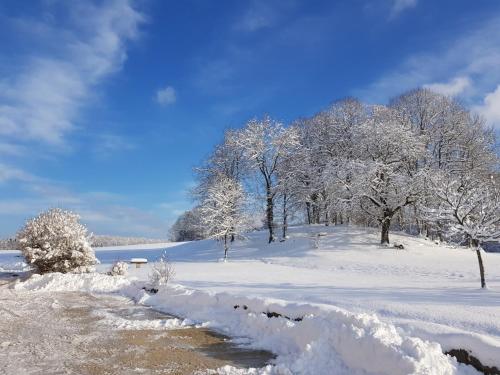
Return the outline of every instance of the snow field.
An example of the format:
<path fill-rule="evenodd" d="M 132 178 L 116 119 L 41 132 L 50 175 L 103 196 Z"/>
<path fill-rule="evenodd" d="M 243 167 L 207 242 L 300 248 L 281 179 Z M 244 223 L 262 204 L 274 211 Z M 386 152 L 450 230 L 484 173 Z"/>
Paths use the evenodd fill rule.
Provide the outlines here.
<path fill-rule="evenodd" d="M 24 290 L 81 290 L 93 292 L 117 292 L 160 310 L 206 325 L 239 339 L 249 339 L 253 346 L 270 350 L 277 354 L 276 366 L 252 371 L 247 373 L 276 374 L 447 374 L 470 373 L 470 369 L 441 353 L 453 349 L 469 349 L 484 365 L 500 367 L 500 254 L 484 253 L 488 290 L 480 290 L 477 261 L 472 250 L 437 244 L 421 238 L 391 233 L 391 240 L 404 244 L 405 250 L 379 247 L 379 231 L 364 228 L 311 226 L 291 228 L 290 237 L 286 242 L 267 245 L 264 232 L 251 233 L 246 241 L 238 241 L 230 248 L 228 263 L 219 262 L 224 253 L 221 244 L 214 241 L 202 241 L 152 248 L 148 245 L 139 248 L 123 247 L 95 251 L 100 261 L 99 271 L 107 272 L 116 259 L 129 260 L 134 257 L 145 257 L 151 262 L 159 258 L 164 250 L 176 268 L 175 284 L 153 296 L 140 289 L 148 279 L 151 263 L 138 269 L 129 268 L 128 278 L 99 275 L 55 275 L 37 276 L 15 287 Z M 261 313 L 269 311 L 288 316 L 291 320 L 280 317 L 269 318 Z M 316 231 L 323 233 L 317 249 L 313 241 Z M 0 253 L 0 264 L 12 262 L 14 254 L 9 258 Z M 238 374 L 240 370 L 224 368 L 219 373 Z M 302 322 L 292 321 L 303 316 Z"/>

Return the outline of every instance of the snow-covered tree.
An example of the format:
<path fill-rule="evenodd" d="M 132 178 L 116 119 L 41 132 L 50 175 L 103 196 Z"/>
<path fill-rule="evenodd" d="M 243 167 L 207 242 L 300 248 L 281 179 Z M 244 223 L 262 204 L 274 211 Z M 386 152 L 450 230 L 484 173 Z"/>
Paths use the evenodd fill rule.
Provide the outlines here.
<path fill-rule="evenodd" d="M 170 230 L 170 240 L 175 242 L 188 241 L 200 240 L 204 238 L 203 227 L 201 221 L 199 206 L 187 211 L 180 215 L 172 226 Z"/>
<path fill-rule="evenodd" d="M 28 263 L 41 273 L 54 272 L 89 272 L 97 262 L 94 252 L 90 245 L 86 227 L 79 222 L 80 217 L 75 213 L 56 208 L 47 211 L 32 219 L 28 220 L 23 228 L 18 232 L 17 237 L 22 252 Z"/>
<path fill-rule="evenodd" d="M 237 181 L 241 182 L 247 170 L 247 161 L 243 154 L 243 149 L 238 144 L 238 132 L 233 130 L 225 131 L 222 143 L 216 145 L 213 151 L 201 166 L 195 169 L 195 173 L 197 178 L 197 184 L 192 193 L 195 198 L 199 201 L 203 200 L 207 193 L 208 189 L 214 181 L 222 175 Z"/>
<path fill-rule="evenodd" d="M 227 130 L 222 141 L 197 171 L 198 183 L 195 194 L 198 204 L 206 200 L 212 187 L 222 176 L 240 183 L 258 213 L 265 211 L 265 223 L 269 233 L 269 243 L 275 240 L 276 221 L 280 220 L 284 239 L 289 221 L 302 219 L 309 224 L 350 223 L 381 227 L 381 244 L 388 244 L 390 226 L 416 233 L 424 233 L 444 239 L 450 237 L 444 219 L 429 219 L 427 208 L 441 205 L 433 190 L 425 184 L 433 174 L 470 175 L 478 183 L 483 183 L 484 176 L 498 170 L 498 151 L 495 147 L 494 133 L 479 116 L 475 115 L 455 99 L 424 89 L 415 89 L 392 100 L 389 106 L 369 106 L 353 98 L 340 100 L 310 118 L 301 118 L 288 127 L 268 117 L 249 121 L 241 130 Z"/>
<path fill-rule="evenodd" d="M 223 242 L 224 250 L 224 260 L 226 260 L 231 239 L 244 233 L 248 227 L 248 222 L 247 217 L 244 211 L 245 199 L 245 194 L 240 183 L 232 179 L 225 176 L 218 176 L 207 189 L 207 194 L 200 207 L 201 218 L 207 237 L 216 239 Z"/>
<path fill-rule="evenodd" d="M 500 237 L 500 187 L 492 174 L 481 178 L 470 174 L 462 175 L 456 175 L 448 173 L 442 173 L 434 175 L 431 181 L 434 195 L 438 200 L 438 205 L 428 210 L 429 218 L 445 223 L 452 232 L 457 232 L 465 237 L 477 254 L 482 288 L 486 288 L 484 266 L 481 254 L 481 241 L 498 241 Z"/>
<path fill-rule="evenodd" d="M 269 233 L 269 243 L 275 241 L 275 231 L 274 214 L 275 198 L 278 191 L 278 172 L 280 163 L 282 163 L 291 148 L 296 148 L 299 144 L 299 137 L 296 128 L 286 128 L 280 123 L 267 116 L 260 120 L 254 119 L 248 122 L 245 127 L 238 135 L 237 141 L 243 152 L 243 156 L 248 162 L 249 168 L 255 171 L 260 177 L 261 185 L 264 191 L 264 198 L 266 209 L 266 223 Z"/>
<path fill-rule="evenodd" d="M 309 119 L 303 119 L 299 121 L 301 149 L 297 158 L 301 173 L 296 173 L 298 180 L 303 182 L 302 193 L 305 200 L 307 223 L 319 223 L 324 220 L 325 224 L 337 221 L 343 222 L 345 202 L 342 198 L 343 193 L 339 193 L 336 174 L 346 160 L 352 160 L 357 141 L 355 137 L 356 128 L 365 121 L 367 111 L 364 105 L 354 98 L 347 98 L 335 102 L 328 108 Z"/>
<path fill-rule="evenodd" d="M 381 225 L 381 245 L 389 245 L 389 231 L 392 218 L 404 207 L 417 201 L 422 193 L 423 187 L 423 173 L 414 169 L 414 165 L 424 154 L 424 144 L 399 117 L 398 113 L 385 107 L 378 106 L 373 108 L 373 111 L 368 120 L 358 127 L 356 155 L 354 160 L 346 162 L 346 168 L 352 168 L 354 172 L 350 174 L 353 179 L 345 184 L 361 208 L 366 214 L 374 218 Z"/>
<path fill-rule="evenodd" d="M 440 172 L 459 174 L 467 174 L 484 175 L 494 170 L 497 162 L 497 156 L 494 148 L 495 140 L 493 131 L 485 125 L 484 120 L 473 114 L 460 103 L 452 98 L 422 88 L 407 92 L 392 100 L 391 107 L 397 111 L 407 121 L 413 132 L 423 140 L 427 153 L 415 164 L 415 169 L 429 169 L 431 173 Z M 426 212 L 419 211 L 417 206 L 412 206 L 413 209 L 405 213 L 412 215 L 418 232 L 423 232 L 432 236 L 436 235 L 441 239 L 445 236 L 443 223 L 438 220 L 427 221 Z M 432 194 L 427 194 L 422 207 L 433 207 L 435 198 Z"/>

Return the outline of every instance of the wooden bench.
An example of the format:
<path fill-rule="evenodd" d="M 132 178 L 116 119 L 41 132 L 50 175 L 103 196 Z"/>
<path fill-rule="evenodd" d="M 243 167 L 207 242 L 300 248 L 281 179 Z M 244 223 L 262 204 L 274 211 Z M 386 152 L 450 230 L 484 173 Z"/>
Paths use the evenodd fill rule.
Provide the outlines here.
<path fill-rule="evenodd" d="M 131 264 L 135 264 L 136 268 L 141 268 L 139 267 L 143 264 L 149 263 L 148 262 L 146 258 L 132 258 L 130 261 Z"/>

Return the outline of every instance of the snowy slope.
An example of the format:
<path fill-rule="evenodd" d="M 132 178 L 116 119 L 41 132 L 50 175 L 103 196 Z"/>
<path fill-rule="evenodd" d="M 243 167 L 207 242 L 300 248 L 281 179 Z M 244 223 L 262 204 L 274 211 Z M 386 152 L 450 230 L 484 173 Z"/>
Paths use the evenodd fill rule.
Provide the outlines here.
<path fill-rule="evenodd" d="M 392 241 L 405 244 L 405 251 L 378 246 L 378 231 L 364 228 L 314 226 L 293 228 L 289 239 L 283 243 L 266 244 L 264 232 L 252 233 L 246 241 L 238 241 L 230 251 L 228 263 L 219 262 L 223 252 L 220 245 L 214 241 L 202 241 L 182 244 L 166 249 L 169 258 L 176 263 L 177 276 L 176 282 L 194 289 L 230 293 L 241 296 L 341 307 L 350 311 L 375 313 L 382 319 L 421 337 L 437 340 L 447 349 L 459 347 L 481 347 L 485 357 L 500 356 L 500 325 L 500 254 L 488 253 L 484 255 L 489 290 L 481 290 L 476 255 L 471 250 L 438 245 L 428 240 L 400 234 L 392 234 Z M 146 279 L 147 267 L 137 270 L 131 268 L 131 274 Z M 321 232 L 319 248 L 315 248 L 313 236 Z"/>
<path fill-rule="evenodd" d="M 411 357 L 414 364 L 425 363 L 432 368 L 439 361 L 442 371 L 428 373 L 453 373 L 455 364 L 436 355 L 442 351 L 425 345 L 425 350 L 413 341 L 412 337 L 440 343 L 443 349 L 462 348 L 469 349 L 486 364 L 500 367 L 500 254 L 484 254 L 489 290 L 480 290 L 476 256 L 471 250 L 437 245 L 425 239 L 393 234 L 391 240 L 405 244 L 405 251 L 378 247 L 378 232 L 363 228 L 314 226 L 293 228 L 289 239 L 282 243 L 266 244 L 264 232 L 251 234 L 247 240 L 237 242 L 230 251 L 228 263 L 219 262 L 224 251 L 216 241 L 201 241 L 162 248 L 97 250 L 96 255 L 102 262 L 98 269 L 105 271 L 116 258 L 124 260 L 137 256 L 155 260 L 164 250 L 175 264 L 177 276 L 175 282 L 181 285 L 152 297 L 122 285 L 118 289 L 160 309 L 212 325 L 233 335 L 249 337 L 256 344 L 266 348 L 281 350 L 280 357 L 287 366 L 305 374 L 312 360 L 345 367 L 349 360 L 343 350 L 351 351 L 363 341 L 356 334 L 378 343 L 371 350 L 382 356 L 377 350 L 390 350 L 399 360 L 384 359 L 402 373 L 410 373 L 393 363 Z M 270 319 L 262 315 L 261 311 L 274 311 L 292 317 L 305 316 L 304 322 L 295 323 L 282 318 Z M 335 337 L 342 336 L 343 325 L 351 331 L 342 341 L 354 340 L 354 347 L 335 347 Z M 150 265 L 138 269 L 130 268 L 130 277 L 146 281 Z M 71 289 L 70 283 L 51 280 L 51 288 Z M 325 345 L 339 354 L 339 359 L 318 349 L 314 346 Z M 43 288 L 46 281 L 34 280 L 27 288 Z M 358 362 L 367 355 L 365 349 L 352 359 Z M 317 249 L 313 238 L 319 231 L 322 235 Z M 348 366 L 345 374 L 354 368 L 362 374 L 365 368 Z M 423 350 L 437 361 L 417 355 Z M 235 304 L 248 306 L 248 310 L 234 309 Z M 381 369 L 378 373 L 392 373 L 386 369 Z M 290 344 L 279 347 L 279 342 Z M 365 313 L 375 313 L 377 318 Z M 5 260 L 0 254 L 0 263 Z"/>

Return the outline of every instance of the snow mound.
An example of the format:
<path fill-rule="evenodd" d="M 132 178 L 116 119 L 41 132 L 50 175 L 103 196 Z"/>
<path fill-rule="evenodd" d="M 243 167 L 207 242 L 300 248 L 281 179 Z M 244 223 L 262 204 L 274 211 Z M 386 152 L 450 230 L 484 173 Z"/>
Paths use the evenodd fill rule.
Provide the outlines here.
<path fill-rule="evenodd" d="M 98 323 L 120 330 L 158 330 L 179 329 L 188 327 L 193 323 L 186 319 L 171 318 L 167 319 L 149 319 L 145 320 L 133 319 L 127 319 L 105 311 L 99 311 L 97 315 L 101 319 Z"/>
<path fill-rule="evenodd" d="M 206 322 L 208 326 L 234 336 L 243 336 L 252 339 L 253 346 L 273 351 L 278 356 L 272 372 L 262 369 L 259 373 L 292 374 L 384 374 L 389 375 L 412 374 L 440 375 L 451 374 L 476 374 L 472 368 L 458 364 L 454 358 L 444 355 L 440 344 L 405 335 L 393 325 L 382 322 L 374 315 L 366 314 L 355 314 L 333 307 L 326 309 L 310 305 L 282 304 L 262 299 L 238 298 L 226 293 L 214 293 L 192 290 L 179 286 L 171 286 L 154 295 L 149 295 L 141 290 L 135 297 L 141 302 L 180 316 L 188 316 L 195 321 Z M 270 318 L 268 313 L 282 314 Z M 219 370 L 223 373 L 233 373 L 229 371 Z"/>
<path fill-rule="evenodd" d="M 0 264 L 0 272 L 11 272 L 9 273 L 16 272 L 25 272 L 30 270 L 31 268 L 32 267 L 25 262 L 23 261 L 12 261 L 12 262 Z"/>
<path fill-rule="evenodd" d="M 125 277 L 117 276 L 111 276 L 95 273 L 73 274 L 51 273 L 42 275 L 34 274 L 30 278 L 23 282 L 18 282 L 14 285 L 14 289 L 28 291 L 70 291 L 93 292 L 116 292 L 130 285 L 131 281 Z"/>

